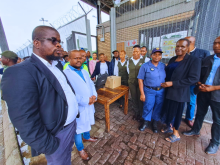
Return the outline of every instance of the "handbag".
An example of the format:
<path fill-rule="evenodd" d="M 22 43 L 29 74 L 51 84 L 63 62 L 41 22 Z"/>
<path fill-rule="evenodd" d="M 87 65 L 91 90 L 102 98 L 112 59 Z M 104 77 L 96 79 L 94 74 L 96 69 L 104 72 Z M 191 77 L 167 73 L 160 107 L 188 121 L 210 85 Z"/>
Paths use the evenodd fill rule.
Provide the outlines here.
<path fill-rule="evenodd" d="M 97 77 L 97 79 L 95 83 L 96 90 L 97 90 L 104 87 L 108 76 L 110 76 L 106 73 L 104 74 L 99 74 Z"/>

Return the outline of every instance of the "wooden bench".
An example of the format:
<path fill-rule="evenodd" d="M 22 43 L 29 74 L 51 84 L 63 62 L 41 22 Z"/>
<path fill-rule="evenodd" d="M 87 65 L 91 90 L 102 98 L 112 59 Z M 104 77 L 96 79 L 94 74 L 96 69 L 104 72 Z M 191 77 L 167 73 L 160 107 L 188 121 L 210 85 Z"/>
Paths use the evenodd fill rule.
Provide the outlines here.
<path fill-rule="evenodd" d="M 120 97 L 125 96 L 124 109 L 124 114 L 127 115 L 128 111 L 128 103 L 129 87 L 127 86 L 122 85 L 118 87 L 113 89 L 109 88 L 102 88 L 97 91 L 98 95 L 97 102 L 104 105 L 105 109 L 105 113 L 106 127 L 106 131 L 109 132 L 110 130 L 110 116 L 109 105 L 119 99 Z"/>

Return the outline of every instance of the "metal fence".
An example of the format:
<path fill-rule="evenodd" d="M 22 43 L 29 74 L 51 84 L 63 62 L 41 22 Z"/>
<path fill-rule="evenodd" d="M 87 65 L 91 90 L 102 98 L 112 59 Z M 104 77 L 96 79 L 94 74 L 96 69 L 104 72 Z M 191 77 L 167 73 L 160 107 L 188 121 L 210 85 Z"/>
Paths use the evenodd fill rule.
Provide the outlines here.
<path fill-rule="evenodd" d="M 161 47 L 164 52 L 162 58 L 162 62 L 167 63 L 171 57 L 175 56 L 175 49 L 176 41 L 187 36 L 194 36 L 196 39 L 196 47 L 203 49 L 209 50 L 212 55 L 213 52 L 212 47 L 214 39 L 218 36 L 220 36 L 220 19 L 219 15 L 220 11 L 220 0 L 137 0 L 133 2 L 125 0 L 116 8 L 116 19 L 117 41 L 117 45 L 122 46 L 118 49 L 125 49 L 128 56 L 132 57 L 132 45 L 139 44 L 148 48 L 148 56 L 150 56 L 152 49 L 156 47 Z M 205 120 L 212 122 L 212 114 L 210 108 Z"/>
<path fill-rule="evenodd" d="M 175 55 L 175 44 L 178 39 L 188 36 L 196 36 L 196 47 L 208 50 L 212 53 L 212 45 L 215 38 L 220 35 L 220 21 L 219 17 L 220 7 L 220 0 L 137 0 L 134 2 L 124 0 L 120 6 L 116 8 L 116 19 L 117 39 L 117 43 L 124 42 L 128 42 L 132 40 L 136 41 L 142 46 L 148 46 L 148 54 L 149 56 L 153 48 L 157 47 L 161 47 L 164 51 L 163 58 L 163 62 L 167 63 L 170 58 Z M 124 44 L 125 49 L 130 53 L 129 45 Z"/>
<path fill-rule="evenodd" d="M 65 51 L 69 51 L 75 49 L 79 49 L 84 48 L 85 50 L 96 51 L 96 31 L 90 29 L 90 21 L 87 17 L 90 12 L 92 11 L 92 7 L 86 4 L 82 3 L 78 3 L 78 5 L 74 6 L 63 16 L 51 24 L 50 25 L 58 30 L 59 33 L 61 38 L 61 44 L 63 48 Z M 31 56 L 33 50 L 33 45 L 31 41 L 27 41 L 27 42 L 23 44 L 20 48 L 16 50 L 17 53 L 20 58 L 23 58 L 27 56 Z"/>

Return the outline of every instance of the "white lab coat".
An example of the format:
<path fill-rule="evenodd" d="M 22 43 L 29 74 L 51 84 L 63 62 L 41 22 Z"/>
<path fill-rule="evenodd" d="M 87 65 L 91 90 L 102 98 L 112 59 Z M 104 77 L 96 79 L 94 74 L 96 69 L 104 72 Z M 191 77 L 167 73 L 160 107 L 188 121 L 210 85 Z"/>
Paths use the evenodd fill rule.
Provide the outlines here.
<path fill-rule="evenodd" d="M 91 125 L 93 125 L 95 124 L 95 120 L 94 115 L 95 111 L 94 104 L 90 105 L 89 104 L 89 98 L 94 95 L 95 96 L 97 97 L 97 93 L 93 82 L 90 78 L 88 72 L 83 69 L 81 70 L 83 74 L 85 81 L 74 71 L 69 68 L 69 65 L 64 71 L 70 83 L 75 91 L 76 96 L 78 104 L 80 115 L 80 117 L 76 119 L 77 124 L 76 133 L 78 134 L 90 131 L 91 129 Z"/>

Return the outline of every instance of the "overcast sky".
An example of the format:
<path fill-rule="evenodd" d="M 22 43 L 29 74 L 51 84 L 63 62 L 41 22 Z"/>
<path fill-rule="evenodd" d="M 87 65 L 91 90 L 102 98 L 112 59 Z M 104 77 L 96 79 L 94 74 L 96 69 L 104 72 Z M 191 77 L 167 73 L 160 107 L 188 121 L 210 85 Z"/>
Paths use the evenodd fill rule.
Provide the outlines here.
<path fill-rule="evenodd" d="M 49 25 L 49 23 L 53 23 L 57 20 L 65 15 L 70 11 L 73 6 L 79 13 L 83 13 L 79 6 L 76 6 L 79 1 L 87 11 L 92 7 L 78 0 L 40 0 L 36 1 L 28 0 L 0 0 L 0 15 L 3 25 L 10 50 L 15 51 L 24 44 L 31 40 L 31 34 L 33 29 L 37 26 L 42 24 L 40 20 L 43 16 L 49 22 L 44 24 Z M 92 9 L 94 10 L 89 14 L 88 19 L 90 19 L 91 26 L 95 27 L 97 23 L 96 13 L 96 9 Z M 109 20 L 109 15 L 102 13 L 102 22 Z M 91 28 L 92 31 L 95 28 Z"/>

